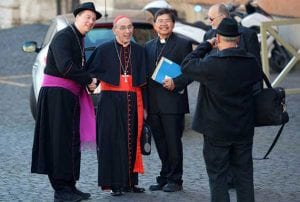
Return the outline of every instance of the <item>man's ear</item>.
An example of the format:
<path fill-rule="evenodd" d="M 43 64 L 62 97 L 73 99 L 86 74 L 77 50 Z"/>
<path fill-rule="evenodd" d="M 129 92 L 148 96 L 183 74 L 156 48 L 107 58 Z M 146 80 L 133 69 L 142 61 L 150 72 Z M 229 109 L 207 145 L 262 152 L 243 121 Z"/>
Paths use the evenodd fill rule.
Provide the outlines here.
<path fill-rule="evenodd" d="M 114 34 L 115 35 L 116 35 L 115 26 L 114 28 L 113 26 L 112 31 Z"/>
<path fill-rule="evenodd" d="M 220 43 L 220 38 L 222 37 L 218 34 L 216 34 L 216 40 L 217 44 Z"/>

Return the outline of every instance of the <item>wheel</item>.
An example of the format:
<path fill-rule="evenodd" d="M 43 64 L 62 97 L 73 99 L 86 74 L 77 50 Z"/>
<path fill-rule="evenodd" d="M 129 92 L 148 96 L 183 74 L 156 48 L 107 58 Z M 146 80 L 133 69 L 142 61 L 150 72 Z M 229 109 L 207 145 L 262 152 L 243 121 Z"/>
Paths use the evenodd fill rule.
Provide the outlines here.
<path fill-rule="evenodd" d="M 34 119 L 35 121 L 36 119 L 37 104 L 34 91 L 33 84 L 30 89 L 30 107 L 32 115 Z"/>
<path fill-rule="evenodd" d="M 280 45 L 279 45 L 276 41 L 275 46 L 271 53 L 271 57 L 269 60 L 270 68 L 274 70 L 276 72 L 280 73 L 284 68 L 289 61 L 290 61 L 291 57 L 290 55 L 284 47 Z"/>

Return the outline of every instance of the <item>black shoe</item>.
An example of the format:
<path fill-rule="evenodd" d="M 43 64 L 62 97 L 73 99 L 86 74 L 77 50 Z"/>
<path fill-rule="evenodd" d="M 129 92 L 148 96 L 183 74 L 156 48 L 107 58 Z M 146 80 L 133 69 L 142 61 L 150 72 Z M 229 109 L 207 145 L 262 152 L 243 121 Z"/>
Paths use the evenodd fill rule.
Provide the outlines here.
<path fill-rule="evenodd" d="M 163 191 L 166 192 L 174 192 L 182 190 L 182 185 L 181 185 L 174 183 L 169 183 L 163 187 Z"/>
<path fill-rule="evenodd" d="M 151 185 L 149 188 L 150 191 L 155 191 L 162 190 L 165 184 L 154 184 L 156 185 Z"/>
<path fill-rule="evenodd" d="M 125 192 L 141 193 L 144 193 L 145 191 L 145 189 L 140 187 L 134 186 L 130 187 L 127 187 L 123 189 Z"/>
<path fill-rule="evenodd" d="M 112 188 L 111 193 L 112 196 L 119 196 L 123 195 L 122 190 L 121 192 L 121 188 L 117 187 L 118 188 L 113 187 L 115 188 Z"/>
<path fill-rule="evenodd" d="M 73 193 L 74 193 L 82 197 L 83 200 L 86 200 L 90 198 L 91 196 L 91 194 L 90 193 L 86 193 L 81 191 L 75 187 L 72 188 Z"/>
<path fill-rule="evenodd" d="M 55 191 L 54 196 L 54 202 L 78 202 L 82 200 L 83 198 L 80 196 L 76 194 L 70 190 L 63 190 L 59 191 Z"/>

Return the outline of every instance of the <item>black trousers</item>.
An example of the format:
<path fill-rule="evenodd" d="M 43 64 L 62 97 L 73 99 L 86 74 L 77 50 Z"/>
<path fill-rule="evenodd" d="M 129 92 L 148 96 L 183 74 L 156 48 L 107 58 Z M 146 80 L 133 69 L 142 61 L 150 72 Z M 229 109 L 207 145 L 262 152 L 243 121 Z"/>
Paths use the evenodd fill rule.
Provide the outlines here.
<path fill-rule="evenodd" d="M 148 118 L 148 122 L 151 127 L 158 154 L 162 164 L 160 174 L 157 178 L 157 182 L 160 184 L 173 183 L 182 184 L 183 164 L 183 152 L 182 143 L 181 139 L 184 128 L 184 114 L 149 114 Z"/>
<path fill-rule="evenodd" d="M 227 178 L 229 167 L 231 170 L 234 178 L 234 182 L 236 186 L 237 200 L 239 202 L 254 202 L 253 168 L 252 149 L 253 143 L 253 139 L 248 141 L 242 142 L 228 142 L 218 141 L 210 138 L 204 135 L 204 139 L 203 154 L 205 161 L 208 175 L 212 202 L 229 202 L 230 200 L 228 191 Z"/>
<path fill-rule="evenodd" d="M 73 179 L 59 179 L 52 177 L 54 176 L 48 175 L 49 180 L 51 184 L 51 185 L 55 191 L 66 191 L 64 190 L 68 191 L 74 187 L 75 187 L 76 181 Z"/>

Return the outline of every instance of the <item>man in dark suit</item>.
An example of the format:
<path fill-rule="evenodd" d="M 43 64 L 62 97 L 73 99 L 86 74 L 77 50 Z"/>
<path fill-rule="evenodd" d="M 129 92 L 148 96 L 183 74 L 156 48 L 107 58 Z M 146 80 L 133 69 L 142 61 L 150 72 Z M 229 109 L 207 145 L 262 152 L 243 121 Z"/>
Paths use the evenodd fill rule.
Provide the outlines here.
<path fill-rule="evenodd" d="M 148 96 L 148 116 L 147 120 L 151 126 L 158 153 L 162 164 L 160 174 L 157 178 L 157 184 L 149 186 L 151 191 L 160 190 L 167 192 L 172 192 L 182 190 L 183 158 L 182 143 L 181 139 L 184 128 L 184 114 L 189 112 L 188 98 L 186 86 L 191 82 L 182 76 L 173 79 L 171 78 L 166 78 L 162 84 L 158 83 L 150 78 L 162 56 L 167 58 L 180 65 L 186 55 L 192 51 L 192 43 L 176 35 L 172 32 L 174 27 L 175 18 L 171 9 L 161 9 L 154 15 L 154 28 L 158 34 L 157 38 L 146 43 L 145 45 L 149 70 L 148 71 L 148 84 L 147 88 Z"/>
<path fill-rule="evenodd" d="M 83 41 L 85 34 L 93 28 L 97 19 L 101 18 L 101 13 L 95 10 L 95 5 L 91 2 L 85 2 L 73 11 L 75 22 L 55 34 L 49 47 L 41 90 L 40 89 L 37 107 L 37 118 L 35 128 L 32 155 L 31 173 L 47 174 L 54 191 L 54 201 L 79 201 L 89 199 L 92 194 L 82 192 L 76 188 L 76 184 L 80 176 L 81 148 L 82 144 L 95 141 L 96 131 L 92 101 L 86 91 L 87 86 L 91 92 L 96 89 L 96 80 L 92 74 L 88 73 L 85 62 Z M 85 113 L 81 113 L 79 109 L 84 109 Z M 82 119 L 85 121 L 83 125 Z"/>
<path fill-rule="evenodd" d="M 248 52 L 249 52 L 255 56 L 259 62 L 260 63 L 261 63 L 260 54 L 260 45 L 257 36 L 256 32 L 246 27 L 240 26 L 239 27 L 239 32 L 241 33 L 240 38 L 238 45 L 239 47 L 243 48 Z M 212 38 L 216 36 L 216 32 L 217 28 L 222 20 L 222 19 L 231 17 L 230 16 L 230 14 L 228 10 L 224 4 L 216 4 L 212 6 L 211 6 L 208 12 L 208 19 L 212 29 L 206 32 L 203 39 L 205 41 Z"/>
<path fill-rule="evenodd" d="M 198 100 L 195 116 L 193 122 L 193 129 L 203 134 L 204 138 L 203 154 L 209 179 L 212 202 L 230 202 L 227 181 L 227 176 L 229 168 L 231 169 L 235 179 L 237 195 L 237 201 L 250 202 L 254 202 L 253 167 L 252 150 L 254 130 L 254 109 L 253 86 L 262 80 L 262 73 L 261 68 L 255 57 L 237 46 L 239 38 L 239 34 L 237 23 L 232 19 L 228 18 L 224 18 L 218 27 L 216 38 L 213 38 L 200 44 L 198 48 L 187 56 L 182 64 L 183 70 L 183 74 L 189 78 L 200 82 L 202 86 L 201 94 Z M 207 55 L 215 45 L 219 50 Z"/>
<path fill-rule="evenodd" d="M 261 64 L 260 50 L 260 45 L 258 40 L 257 35 L 254 31 L 246 27 L 240 26 L 239 27 L 239 32 L 241 33 L 240 38 L 238 44 L 238 46 L 244 49 L 248 52 L 254 55 L 260 64 Z M 217 28 L 222 20 L 225 18 L 229 18 L 230 17 L 230 13 L 227 8 L 224 4 L 216 4 L 211 6 L 208 12 L 208 19 L 212 29 L 211 29 L 205 33 L 204 37 L 204 41 L 205 41 L 212 38 L 216 36 L 217 30 Z M 234 184 L 234 180 L 232 176 L 231 170 L 229 170 L 228 177 L 228 182 L 229 188 L 234 188 L 235 186 Z M 259 89 L 262 88 L 263 84 L 261 81 L 260 83 L 256 84 L 255 89 Z M 216 51 L 218 49 L 213 49 L 212 52 Z"/>

